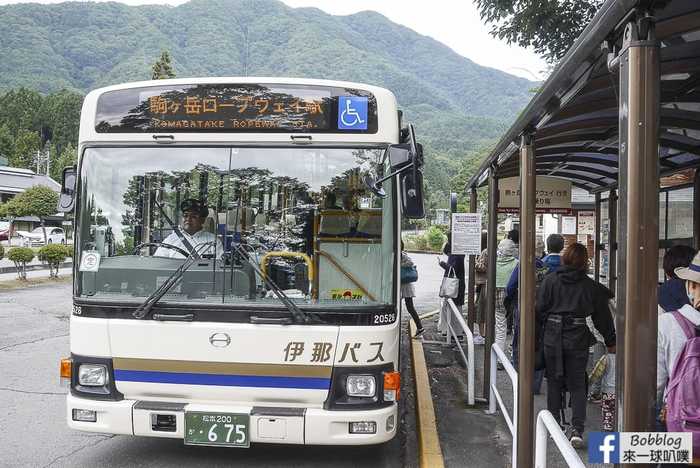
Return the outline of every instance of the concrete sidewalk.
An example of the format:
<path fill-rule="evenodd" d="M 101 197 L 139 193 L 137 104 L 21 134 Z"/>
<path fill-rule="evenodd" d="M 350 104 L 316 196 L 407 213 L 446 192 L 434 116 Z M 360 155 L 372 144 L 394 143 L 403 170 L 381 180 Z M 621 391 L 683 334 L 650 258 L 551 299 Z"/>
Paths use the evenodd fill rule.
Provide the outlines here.
<path fill-rule="evenodd" d="M 49 272 L 48 268 L 44 269 L 39 269 L 35 270 L 27 271 L 27 279 L 32 279 L 49 278 Z M 14 270 L 9 273 L 0 273 L 0 283 L 10 282 L 18 279 L 16 272 Z M 70 277 L 72 274 L 72 266 L 67 268 L 59 268 L 59 278 Z"/>
<path fill-rule="evenodd" d="M 16 268 L 13 262 L 6 258 L 2 258 L 4 259 L 0 259 L 0 274 L 11 273 L 16 272 Z M 27 264 L 27 271 L 35 270 L 48 269 L 48 265 L 40 261 L 35 257 L 31 262 Z M 72 258 L 67 258 L 65 262 L 60 266 L 63 267 L 69 268 L 72 264 Z M 6 246 L 5 251 L 5 257 L 7 257 L 8 248 Z"/>

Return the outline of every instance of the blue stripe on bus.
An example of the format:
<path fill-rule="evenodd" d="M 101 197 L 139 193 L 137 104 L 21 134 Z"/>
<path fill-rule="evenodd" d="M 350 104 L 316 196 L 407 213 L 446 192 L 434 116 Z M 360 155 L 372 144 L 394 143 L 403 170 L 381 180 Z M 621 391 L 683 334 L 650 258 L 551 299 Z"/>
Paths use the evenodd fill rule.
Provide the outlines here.
<path fill-rule="evenodd" d="M 271 388 L 320 389 L 327 390 L 330 386 L 330 379 L 309 377 L 253 376 L 189 373 L 130 370 L 124 370 L 114 369 L 115 380 L 120 381 L 198 385 L 248 387 Z"/>

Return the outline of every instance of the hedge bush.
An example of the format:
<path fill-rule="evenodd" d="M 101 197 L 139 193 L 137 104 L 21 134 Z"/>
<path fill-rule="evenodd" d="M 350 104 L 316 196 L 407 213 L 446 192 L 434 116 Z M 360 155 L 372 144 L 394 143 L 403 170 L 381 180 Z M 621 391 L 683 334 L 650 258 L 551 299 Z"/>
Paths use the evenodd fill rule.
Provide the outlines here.
<path fill-rule="evenodd" d="M 64 250 L 64 254 L 66 258 L 72 258 L 73 256 L 73 245 L 67 244 L 56 244 L 61 246 Z"/>
<path fill-rule="evenodd" d="M 426 240 L 429 248 L 434 251 L 439 251 L 442 247 L 445 241 L 446 241 L 446 237 L 443 233 L 441 229 L 436 226 L 431 226 L 428 230 L 425 235 Z"/>
<path fill-rule="evenodd" d="M 0 259 L 1 261 L 4 257 L 4 248 L 1 244 L 0 246 Z"/>
<path fill-rule="evenodd" d="M 50 277 L 58 277 L 58 271 L 60 266 L 65 260 L 67 256 L 67 250 L 65 245 L 61 244 L 49 244 L 41 248 L 38 253 L 38 258 L 39 260 L 48 264 L 50 272 Z"/>
<path fill-rule="evenodd" d="M 26 264 L 30 262 L 34 259 L 35 255 L 34 251 L 28 247 L 14 247 L 9 250 L 7 256 L 8 259 L 14 262 L 17 272 L 18 278 L 23 280 L 26 279 Z"/>

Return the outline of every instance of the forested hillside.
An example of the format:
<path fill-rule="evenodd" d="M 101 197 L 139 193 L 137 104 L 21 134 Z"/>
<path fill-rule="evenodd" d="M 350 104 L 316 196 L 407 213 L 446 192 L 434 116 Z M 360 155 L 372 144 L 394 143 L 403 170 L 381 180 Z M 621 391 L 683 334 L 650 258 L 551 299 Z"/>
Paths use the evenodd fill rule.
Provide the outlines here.
<path fill-rule="evenodd" d="M 533 83 L 498 71 L 477 65 L 438 42 L 392 22 L 377 13 L 364 12 L 348 16 L 333 16 L 311 8 L 294 9 L 274 0 L 194 0 L 178 7 L 151 5 L 132 7 L 117 3 L 14 4 L 0 7 L 0 92 L 23 87 L 45 94 L 65 90 L 80 94 L 97 87 L 127 81 L 149 79 L 152 64 L 164 49 L 170 51 L 176 76 L 283 76 L 325 78 L 364 82 L 384 86 L 395 92 L 407 119 L 415 123 L 420 138 L 425 144 L 428 163 L 426 173 L 434 203 L 445 198 L 452 178 L 463 168 L 466 159 L 499 136 L 528 100 Z M 0 114 L 0 153 L 16 153 L 17 148 L 2 148 L 3 134 L 17 142 L 17 128 L 3 129 L 7 111 Z M 40 144 L 46 139 L 47 117 L 38 115 L 26 129 L 39 134 Z"/>

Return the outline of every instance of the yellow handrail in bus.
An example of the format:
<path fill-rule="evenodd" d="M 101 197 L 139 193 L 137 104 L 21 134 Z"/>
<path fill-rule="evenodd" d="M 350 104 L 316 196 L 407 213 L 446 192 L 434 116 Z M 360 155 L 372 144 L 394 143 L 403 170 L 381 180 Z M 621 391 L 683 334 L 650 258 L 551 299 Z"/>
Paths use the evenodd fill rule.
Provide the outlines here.
<path fill-rule="evenodd" d="M 313 263 L 311 259 L 307 254 L 298 252 L 280 251 L 270 251 L 262 256 L 260 261 L 261 265 L 261 269 L 264 276 L 267 277 L 267 260 L 271 257 L 294 258 L 301 259 L 307 264 L 308 270 L 309 282 L 313 281 L 314 273 Z"/>
<path fill-rule="evenodd" d="M 360 281 L 356 278 L 348 271 L 344 269 L 341 265 L 330 253 L 323 251 L 318 250 L 316 253 L 319 257 L 323 256 L 339 271 L 343 274 L 359 289 L 372 301 L 376 302 L 375 297 L 362 285 Z"/>

